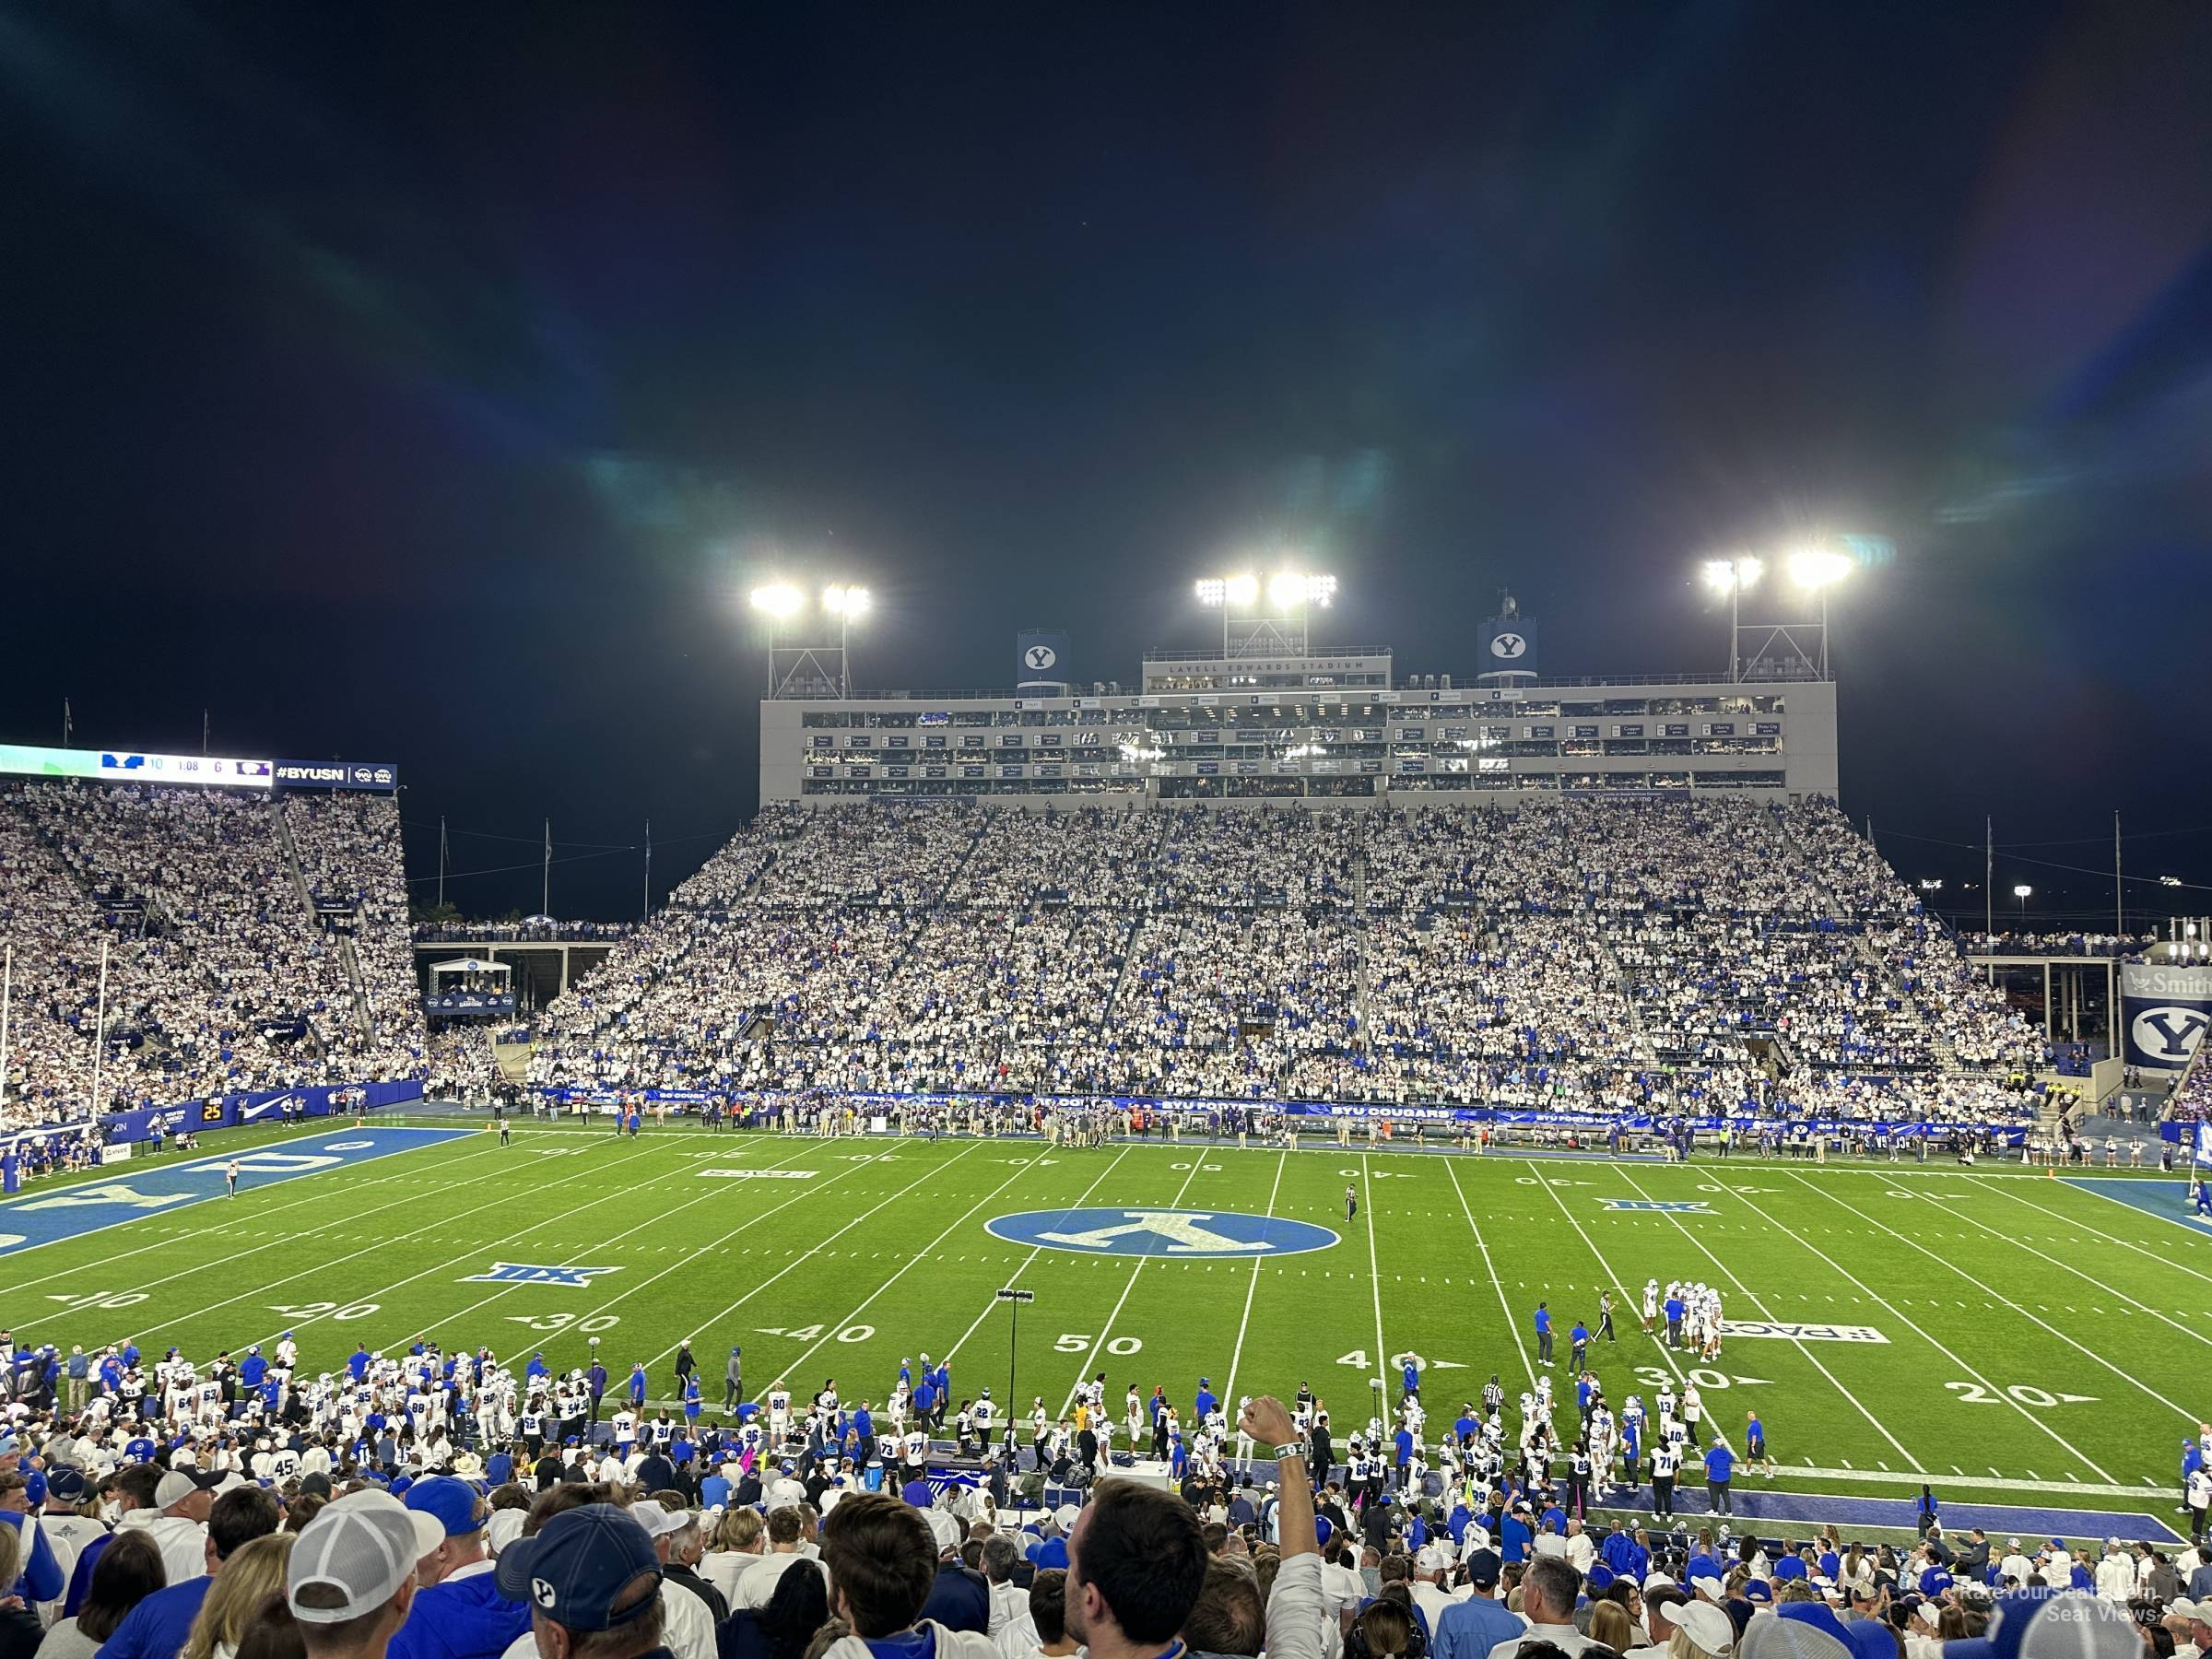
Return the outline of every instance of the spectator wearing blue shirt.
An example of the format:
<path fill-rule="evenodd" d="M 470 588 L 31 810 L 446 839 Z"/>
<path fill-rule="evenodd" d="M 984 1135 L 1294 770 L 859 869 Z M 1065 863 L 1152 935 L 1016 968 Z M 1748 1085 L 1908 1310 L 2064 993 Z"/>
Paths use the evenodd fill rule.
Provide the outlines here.
<path fill-rule="evenodd" d="M 1470 1584 L 1470 1594 L 1444 1609 L 1435 1622 L 1430 1645 L 1431 1659 L 1482 1659 L 1500 1643 L 1521 1640 L 1528 1634 L 1527 1621 L 1495 1598 L 1502 1563 L 1497 1551 L 1477 1548 L 1465 1558 L 1465 1565 Z"/>
<path fill-rule="evenodd" d="M 528 1605 L 506 1598 L 497 1586 L 484 1535 L 489 1511 L 469 1483 L 449 1475 L 418 1481 L 408 1488 L 404 1500 L 407 1509 L 436 1523 L 441 1538 L 424 1559 L 436 1561 L 432 1583 L 417 1594 L 406 1619 L 390 1643 L 389 1659 L 497 1659 L 510 1644 L 530 1633 L 531 1620 Z"/>
<path fill-rule="evenodd" d="M 1734 1456 L 1725 1444 L 1716 1440 L 1705 1455 L 1706 1482 L 1712 1512 L 1717 1515 L 1729 1515 L 1733 1513 L 1729 1484 L 1733 1475 Z"/>
<path fill-rule="evenodd" d="M 1527 1559 L 1533 1539 L 1533 1532 L 1527 1518 L 1528 1513 L 1525 1504 L 1519 1504 L 1504 1515 L 1498 1532 L 1500 1553 L 1504 1563 L 1511 1564 Z"/>
<path fill-rule="evenodd" d="M 99 1651 L 100 1659 L 172 1659 L 184 1646 L 195 1619 L 225 1562 L 253 1539 L 276 1534 L 283 1518 L 276 1495 L 257 1486 L 241 1486 L 219 1496 L 209 1512 L 207 1526 L 208 1570 L 205 1575 L 171 1584 L 145 1597 L 125 1618 Z"/>
<path fill-rule="evenodd" d="M 1538 1363 L 1547 1367 L 1553 1365 L 1552 1349 L 1552 1321 L 1546 1302 L 1540 1300 L 1534 1315 L 1534 1324 L 1538 1347 Z"/>

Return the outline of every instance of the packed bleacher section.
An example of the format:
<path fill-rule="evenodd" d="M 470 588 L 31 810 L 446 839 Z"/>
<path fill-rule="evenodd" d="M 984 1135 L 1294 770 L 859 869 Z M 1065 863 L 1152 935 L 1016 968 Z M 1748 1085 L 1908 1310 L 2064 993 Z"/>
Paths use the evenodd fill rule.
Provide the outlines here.
<path fill-rule="evenodd" d="M 2182 1487 L 2193 1539 L 2021 1537 L 1940 1524 L 1930 1494 L 1895 1542 L 1865 1543 L 1834 1526 L 1735 1521 L 1734 1487 L 1750 1485 L 1757 1462 L 1662 1384 L 1652 1418 L 1628 1394 L 1618 1416 L 1594 1383 L 1574 1402 L 1524 1394 L 1513 1417 L 1494 1377 L 1478 1409 L 1410 1386 L 1366 1423 L 1305 1391 L 1218 1400 L 1204 1378 L 1109 1400 L 1102 1372 L 1056 1414 L 996 1415 L 940 1364 L 795 1397 L 782 1382 L 747 1399 L 736 1350 L 703 1368 L 685 1345 L 672 1372 L 572 1371 L 427 1344 L 312 1364 L 290 1334 L 200 1365 L 182 1355 L 7 1346 L 0 1577 L 13 1589 L 0 1640 L 60 1659 L 500 1658 L 539 1653 L 641 1659 L 2199 1659 L 2212 1649 L 2212 1474 L 2192 1464 Z"/>
<path fill-rule="evenodd" d="M 1508 811 L 1455 806 L 1369 812 L 1095 809 L 1044 816 L 937 804 L 781 807 L 765 813 L 541 1018 L 531 1080 L 541 1087 L 779 1091 L 838 1088 L 1477 1104 L 1984 1121 L 2032 1115 L 2022 1079 L 2045 1059 L 2041 1040 L 1973 974 L 1953 941 L 1832 805 L 1703 797 L 1661 801 L 1559 800 Z"/>
<path fill-rule="evenodd" d="M 14 992 L 6 1093 L 9 1124 L 64 1122 L 142 1104 L 167 1104 L 235 1091 L 419 1076 L 425 1040 L 409 958 L 396 806 L 387 797 L 315 794 L 281 797 L 215 789 L 40 782 L 13 783 L 0 794 L 0 936 L 13 950 Z M 107 946 L 106 1053 L 95 1078 L 101 946 Z"/>
<path fill-rule="evenodd" d="M 1962 948 L 1971 955 L 2039 955 L 2111 957 L 2139 961 L 2159 942 L 2156 934 L 2132 935 L 2077 931 L 2031 931 L 2009 930 L 1999 932 L 1962 932 L 1959 936 Z"/>

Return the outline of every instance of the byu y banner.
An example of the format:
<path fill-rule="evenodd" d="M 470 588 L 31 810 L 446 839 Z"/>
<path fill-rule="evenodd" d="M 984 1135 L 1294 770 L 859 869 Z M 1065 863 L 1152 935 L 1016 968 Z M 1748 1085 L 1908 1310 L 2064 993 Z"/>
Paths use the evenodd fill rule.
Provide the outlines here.
<path fill-rule="evenodd" d="M 2212 967 L 2181 967 L 2144 963 L 2120 966 L 2125 1061 L 2147 1070 L 2176 1072 L 2185 1069 L 2212 1023 Z"/>

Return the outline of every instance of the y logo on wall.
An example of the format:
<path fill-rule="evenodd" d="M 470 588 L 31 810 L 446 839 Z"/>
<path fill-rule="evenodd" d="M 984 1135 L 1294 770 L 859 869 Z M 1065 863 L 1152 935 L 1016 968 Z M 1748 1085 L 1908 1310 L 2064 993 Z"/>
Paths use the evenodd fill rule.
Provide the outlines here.
<path fill-rule="evenodd" d="M 1032 670 L 1039 671 L 1050 669 L 1057 664 L 1057 653 L 1051 646 L 1036 644 L 1029 647 L 1022 655 L 1026 666 Z"/>
<path fill-rule="evenodd" d="M 590 1278 L 619 1270 L 613 1266 L 584 1266 L 526 1265 L 495 1262 L 488 1271 L 466 1277 L 456 1282 L 488 1282 L 509 1284 L 536 1283 L 580 1287 L 586 1285 Z"/>
<path fill-rule="evenodd" d="M 1087 1253 L 1196 1258 L 1223 1258 L 1290 1254 L 1328 1248 L 1339 1242 L 1339 1235 L 1327 1228 L 1281 1218 L 1224 1212 L 1090 1208 L 1023 1212 L 995 1218 L 985 1224 L 987 1232 L 1014 1243 Z"/>
<path fill-rule="evenodd" d="M 2155 1063 L 2184 1066 L 2197 1049 L 2212 1018 L 2198 1009 L 2176 1006 L 2151 1007 L 2134 1016 L 2129 1031 L 2136 1047 Z"/>
<path fill-rule="evenodd" d="M 1521 634 L 1508 631 L 1499 633 L 1493 637 L 1490 647 L 1493 655 L 1501 659 L 1514 659 L 1525 654 L 1527 646 L 1525 638 Z"/>

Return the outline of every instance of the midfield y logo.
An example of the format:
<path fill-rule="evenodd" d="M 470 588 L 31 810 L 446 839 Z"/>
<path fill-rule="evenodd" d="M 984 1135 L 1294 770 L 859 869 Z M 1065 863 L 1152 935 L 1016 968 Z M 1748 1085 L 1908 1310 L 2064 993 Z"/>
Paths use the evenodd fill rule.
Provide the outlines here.
<path fill-rule="evenodd" d="M 1220 1258 L 1297 1253 L 1331 1247 L 1340 1241 L 1328 1228 L 1281 1218 L 1227 1212 L 1150 1209 L 1092 1208 L 1023 1212 L 992 1218 L 985 1230 L 1014 1243 L 1087 1253 Z"/>

